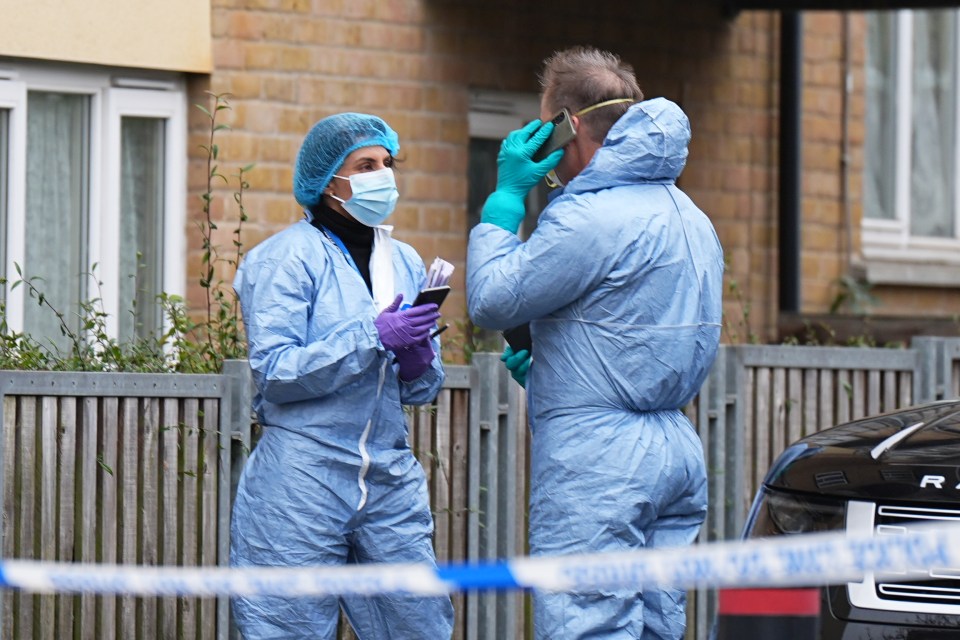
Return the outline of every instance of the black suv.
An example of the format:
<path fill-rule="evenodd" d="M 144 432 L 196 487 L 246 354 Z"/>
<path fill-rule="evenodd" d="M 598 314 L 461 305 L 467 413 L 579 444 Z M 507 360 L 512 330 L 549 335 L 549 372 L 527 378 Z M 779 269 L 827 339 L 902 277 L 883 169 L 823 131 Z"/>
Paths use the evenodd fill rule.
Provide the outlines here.
<path fill-rule="evenodd" d="M 873 529 L 877 535 L 904 535 L 917 523 L 943 521 L 960 522 L 960 401 L 954 400 L 914 407 L 839 425 L 799 440 L 784 451 L 770 469 L 754 501 L 742 537 L 753 538 L 838 530 L 863 533 Z M 820 595 L 819 615 L 808 637 L 825 640 L 933 640 L 960 639 L 960 567 L 919 567 L 898 577 L 879 581 L 868 575 L 863 582 L 818 587 Z M 721 592 L 720 638 L 724 638 L 723 596 Z M 786 625 L 796 631 L 803 627 Z"/>

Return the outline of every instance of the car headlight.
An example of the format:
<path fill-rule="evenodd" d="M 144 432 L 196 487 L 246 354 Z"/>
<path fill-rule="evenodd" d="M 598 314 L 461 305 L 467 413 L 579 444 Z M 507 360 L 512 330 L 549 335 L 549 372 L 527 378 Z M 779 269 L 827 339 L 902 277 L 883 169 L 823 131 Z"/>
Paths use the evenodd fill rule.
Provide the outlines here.
<path fill-rule="evenodd" d="M 751 538 L 808 533 L 843 529 L 845 516 L 845 501 L 790 493 L 762 487 L 758 493 L 751 509 L 744 531 L 744 538 Z"/>

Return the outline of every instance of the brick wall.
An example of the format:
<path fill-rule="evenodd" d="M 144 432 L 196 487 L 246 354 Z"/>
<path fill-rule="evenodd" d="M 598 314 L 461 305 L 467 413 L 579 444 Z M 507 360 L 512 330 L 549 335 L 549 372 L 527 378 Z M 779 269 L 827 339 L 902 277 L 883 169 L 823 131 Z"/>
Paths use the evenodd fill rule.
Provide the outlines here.
<path fill-rule="evenodd" d="M 232 174 L 242 164 L 256 162 L 245 201 L 251 218 L 244 228 L 243 241 L 248 248 L 301 217 L 290 191 L 292 164 L 304 134 L 317 119 L 344 110 L 372 111 L 388 120 L 401 137 L 400 204 L 392 219 L 399 238 L 411 242 L 427 261 L 440 254 L 458 264 L 457 294 L 444 306 L 448 314 L 463 313 L 462 290 L 466 249 L 466 182 L 469 90 L 474 89 L 537 92 L 536 76 L 543 58 L 556 49 L 576 44 L 590 44 L 615 51 L 634 65 L 646 97 L 665 96 L 680 103 L 690 115 L 694 135 L 687 169 L 679 183 L 713 219 L 729 260 L 728 284 L 738 295 L 726 295 L 727 340 L 743 340 L 751 333 L 763 339 L 773 334 L 776 323 L 776 187 L 777 13 L 744 12 L 731 21 L 720 14 L 719 1 L 690 0 L 680 12 L 673 3 L 620 0 L 589 4 L 567 1 L 390 0 L 213 0 L 214 70 L 208 85 L 198 80 L 193 101 L 203 100 L 203 90 L 233 94 L 223 120 L 233 128 L 221 136 L 221 173 Z M 220 189 L 214 212 L 220 221 L 221 243 L 228 247 L 236 208 L 231 188 Z M 204 171 L 194 150 L 191 207 L 195 223 Z M 195 230 L 191 228 L 190 274 L 199 273 L 201 248 Z M 202 118 L 192 117 L 191 149 L 202 143 Z"/>
<path fill-rule="evenodd" d="M 864 133 L 863 68 L 865 60 L 865 21 L 862 14 L 831 12 L 806 12 L 804 16 L 803 112 L 802 123 L 803 136 L 802 261 L 803 286 L 801 311 L 816 313 L 827 311 L 842 291 L 839 286 L 840 278 L 850 273 L 850 258 L 859 252 L 861 201 L 862 146 Z"/>

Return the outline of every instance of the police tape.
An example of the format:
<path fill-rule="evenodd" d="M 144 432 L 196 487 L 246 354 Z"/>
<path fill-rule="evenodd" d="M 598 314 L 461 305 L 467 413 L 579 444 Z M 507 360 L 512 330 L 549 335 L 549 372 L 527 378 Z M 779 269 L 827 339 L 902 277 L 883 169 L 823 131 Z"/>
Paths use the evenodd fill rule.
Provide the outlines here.
<path fill-rule="evenodd" d="M 456 591 L 517 589 L 576 592 L 616 589 L 730 587 L 778 587 L 835 584 L 860 581 L 869 575 L 894 574 L 920 568 L 960 568 L 960 525 L 938 525 L 916 528 L 908 534 L 879 536 L 844 533 L 822 533 L 693 545 L 689 547 L 547 557 L 526 557 L 497 562 L 447 565 L 437 568 L 424 564 L 370 564 L 333 567 L 206 567 L 199 568 L 54 563 L 38 561 L 11 560 L 0 562 L 0 586 L 38 593 L 89 593 L 149 596 L 302 596 L 404 594 L 424 596 L 449 594 Z"/>

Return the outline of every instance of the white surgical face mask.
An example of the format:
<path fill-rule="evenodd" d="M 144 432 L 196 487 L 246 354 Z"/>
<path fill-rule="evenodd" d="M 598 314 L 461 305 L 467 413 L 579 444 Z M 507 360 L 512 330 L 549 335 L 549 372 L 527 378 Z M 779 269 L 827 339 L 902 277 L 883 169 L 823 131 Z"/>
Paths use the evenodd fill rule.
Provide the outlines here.
<path fill-rule="evenodd" d="M 330 194 L 334 199 L 342 203 L 345 210 L 355 219 L 365 225 L 372 227 L 380 225 L 393 211 L 399 196 L 394 174 L 391 168 L 387 167 L 375 171 L 352 174 L 346 177 L 333 174 L 335 178 L 349 180 L 351 187 L 352 195 L 348 200 L 344 200 L 334 195 Z"/>

